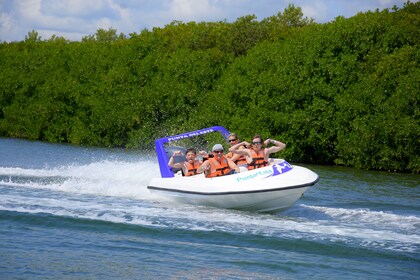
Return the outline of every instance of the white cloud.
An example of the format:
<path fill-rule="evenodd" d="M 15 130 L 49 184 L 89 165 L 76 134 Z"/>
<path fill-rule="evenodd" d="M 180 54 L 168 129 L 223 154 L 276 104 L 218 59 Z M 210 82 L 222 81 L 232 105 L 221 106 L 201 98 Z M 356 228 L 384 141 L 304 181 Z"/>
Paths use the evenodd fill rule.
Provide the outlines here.
<path fill-rule="evenodd" d="M 324 20 L 327 19 L 328 11 L 328 5 L 325 3 L 326 1 L 315 0 L 311 2 L 304 3 L 300 6 L 305 17 L 316 19 L 320 22 L 326 21 Z"/>
<path fill-rule="evenodd" d="M 8 14 L 6 13 L 1 13 L 0 16 L 0 34 L 4 34 L 13 32 L 13 28 L 14 29 L 16 25 L 17 27 L 17 23 L 14 19 L 16 18 L 13 15 L 13 13 Z"/>
<path fill-rule="evenodd" d="M 402 7 L 405 0 L 258 0 L 141 0 L 0 0 L 0 41 L 22 41 L 30 30 L 36 30 L 44 39 L 48 39 L 54 34 L 72 40 L 80 40 L 83 36 L 95 34 L 96 30 L 100 28 L 107 29 L 112 27 L 125 34 L 141 31 L 145 28 L 162 27 L 176 20 L 185 22 L 194 21 L 198 22 L 205 21 L 224 21 L 232 22 L 240 17 L 253 14 L 260 20 L 283 11 L 286 6 L 290 3 L 302 8 L 305 17 L 314 18 L 316 22 L 328 22 L 340 15 L 350 17 L 361 11 L 390 8 L 395 5 Z"/>
<path fill-rule="evenodd" d="M 174 18 L 186 19 L 188 21 L 194 20 L 210 14 L 218 13 L 217 7 L 210 5 L 209 1 L 205 0 L 173 0 L 170 4 L 170 12 Z"/>
<path fill-rule="evenodd" d="M 100 0 L 70 0 L 72 1 L 64 0 L 41 0 L 41 6 L 40 4 L 41 13 L 46 16 L 75 17 L 87 18 L 88 17 L 96 17 L 97 15 L 107 11 L 107 5 L 106 1 Z"/>

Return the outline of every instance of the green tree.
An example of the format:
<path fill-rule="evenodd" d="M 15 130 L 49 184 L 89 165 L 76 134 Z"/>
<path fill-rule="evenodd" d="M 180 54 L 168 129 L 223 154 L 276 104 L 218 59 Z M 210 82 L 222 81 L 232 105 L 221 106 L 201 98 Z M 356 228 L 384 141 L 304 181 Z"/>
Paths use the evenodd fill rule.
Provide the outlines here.
<path fill-rule="evenodd" d="M 56 142 L 115 147 L 151 148 L 155 138 L 167 135 L 214 125 L 223 125 L 247 139 L 258 133 L 285 141 L 288 148 L 280 154 L 291 161 L 354 166 L 358 168 L 420 172 L 419 129 L 420 41 L 420 3 L 407 2 L 402 9 L 397 9 L 360 13 L 348 19 L 339 17 L 329 23 L 318 24 L 303 16 L 301 8 L 290 5 L 282 12 L 259 21 L 252 15 L 240 17 L 235 22 L 187 23 L 175 21 L 161 28 L 132 33 L 127 37 L 113 29 L 98 29 L 94 35 L 85 36 L 81 42 L 71 42 L 55 35 L 44 42 L 35 30 L 30 31 L 23 42 L 0 43 L 0 136 L 25 138 Z"/>
<path fill-rule="evenodd" d="M 28 43 L 33 42 L 31 43 L 40 42 L 42 37 L 41 37 L 37 31 L 33 30 L 29 32 L 27 33 L 29 34 L 25 35 L 25 42 Z"/>

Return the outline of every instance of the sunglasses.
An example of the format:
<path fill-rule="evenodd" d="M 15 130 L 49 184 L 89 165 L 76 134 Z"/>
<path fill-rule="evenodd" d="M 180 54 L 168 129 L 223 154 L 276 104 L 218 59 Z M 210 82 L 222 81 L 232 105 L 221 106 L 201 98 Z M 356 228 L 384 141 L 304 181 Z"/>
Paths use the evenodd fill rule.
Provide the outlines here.
<path fill-rule="evenodd" d="M 213 153 L 218 153 L 216 154 L 220 153 L 223 153 L 223 150 L 217 150 L 213 151 Z"/>
<path fill-rule="evenodd" d="M 262 143 L 261 142 L 252 142 L 253 145 L 257 145 Z"/>
<path fill-rule="evenodd" d="M 227 141 L 232 142 L 237 141 L 239 139 L 230 139 Z"/>

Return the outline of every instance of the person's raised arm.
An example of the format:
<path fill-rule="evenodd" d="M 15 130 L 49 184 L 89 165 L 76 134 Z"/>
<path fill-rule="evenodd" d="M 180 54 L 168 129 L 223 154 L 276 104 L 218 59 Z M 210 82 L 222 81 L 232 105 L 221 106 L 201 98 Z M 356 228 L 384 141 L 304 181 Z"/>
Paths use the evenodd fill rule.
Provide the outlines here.
<path fill-rule="evenodd" d="M 175 151 L 172 156 L 171 156 L 169 160 L 168 165 L 169 166 L 173 168 L 183 168 L 184 166 L 184 164 L 180 162 L 179 163 L 175 163 L 174 161 L 174 157 L 177 156 L 182 156 L 182 152 L 180 151 Z"/>
<path fill-rule="evenodd" d="M 234 162 L 235 162 L 243 155 L 237 154 L 233 154 L 233 155 L 230 159 Z"/>
<path fill-rule="evenodd" d="M 242 146 L 249 146 L 249 143 L 245 141 L 244 141 L 242 142 L 241 142 L 232 146 L 233 147 L 229 148 L 229 151 L 234 153 L 237 154 L 242 155 L 246 155 L 248 154 L 247 149 L 238 149 Z"/>
<path fill-rule="evenodd" d="M 266 146 L 270 143 L 274 145 L 274 146 L 269 147 L 265 149 L 265 152 L 267 156 L 272 153 L 275 153 L 282 150 L 286 147 L 286 146 L 287 145 L 282 142 L 276 140 L 270 139 L 266 139 L 264 142 L 265 146 Z"/>
<path fill-rule="evenodd" d="M 210 172 L 210 165 L 209 161 L 205 161 L 205 163 L 204 161 L 198 169 L 197 172 L 199 173 L 203 173 L 207 176 Z"/>
<path fill-rule="evenodd" d="M 231 168 L 229 169 L 235 170 L 236 173 L 240 173 L 240 169 L 239 166 L 236 165 L 231 159 L 227 159 L 229 167 Z"/>

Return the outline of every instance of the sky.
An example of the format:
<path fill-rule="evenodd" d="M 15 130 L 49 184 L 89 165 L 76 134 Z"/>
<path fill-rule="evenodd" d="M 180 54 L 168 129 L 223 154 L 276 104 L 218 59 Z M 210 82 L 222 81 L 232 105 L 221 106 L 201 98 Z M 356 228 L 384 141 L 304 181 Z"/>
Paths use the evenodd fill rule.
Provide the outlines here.
<path fill-rule="evenodd" d="M 152 30 L 153 27 L 163 27 L 175 20 L 185 22 L 213 22 L 222 21 L 233 22 L 240 17 L 250 15 L 255 15 L 259 21 L 282 12 L 290 4 L 301 7 L 305 17 L 312 18 L 320 24 L 334 20 L 338 16 L 351 17 L 361 12 L 381 10 L 395 6 L 402 7 L 406 0 L 0 0 L 0 42 L 23 41 L 28 33 L 33 30 L 37 31 L 42 40 L 47 40 L 53 35 L 60 36 L 72 41 L 78 41 L 87 35 L 94 35 L 98 29 L 116 29 L 118 34 L 122 32 L 127 36 L 131 33 L 139 33 L 144 29 Z"/>

